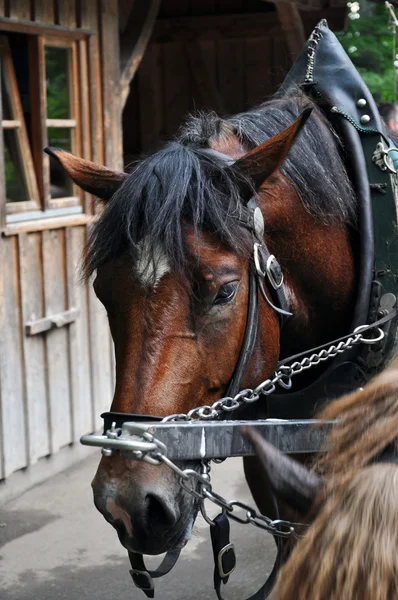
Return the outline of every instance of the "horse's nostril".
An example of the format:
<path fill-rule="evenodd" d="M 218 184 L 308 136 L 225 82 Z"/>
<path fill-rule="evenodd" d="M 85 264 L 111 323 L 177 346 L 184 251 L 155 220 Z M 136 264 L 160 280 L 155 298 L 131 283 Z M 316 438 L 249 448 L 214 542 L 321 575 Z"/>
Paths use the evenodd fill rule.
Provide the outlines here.
<path fill-rule="evenodd" d="M 145 504 L 147 516 L 147 520 L 149 527 L 158 529 L 160 528 L 169 529 L 173 527 L 177 520 L 177 516 L 173 508 L 169 506 L 161 499 L 155 495 L 148 493 L 145 499 Z"/>

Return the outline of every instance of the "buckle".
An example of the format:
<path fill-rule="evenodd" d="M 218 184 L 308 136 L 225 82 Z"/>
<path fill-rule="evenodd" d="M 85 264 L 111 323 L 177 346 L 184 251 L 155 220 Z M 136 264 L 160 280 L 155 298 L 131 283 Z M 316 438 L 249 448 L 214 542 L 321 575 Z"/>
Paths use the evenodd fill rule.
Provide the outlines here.
<path fill-rule="evenodd" d="M 263 261 L 262 260 L 262 245 L 256 242 L 253 246 L 253 255 L 256 271 L 258 275 L 262 278 L 264 278 L 266 274 L 263 270 L 262 265 Z"/>
<path fill-rule="evenodd" d="M 283 283 L 283 273 L 281 268 L 275 256 L 271 254 L 268 258 L 266 265 L 266 272 L 269 280 L 272 286 L 275 290 L 279 289 Z"/>
<path fill-rule="evenodd" d="M 236 566 L 236 560 L 234 548 L 234 543 L 230 543 L 225 546 L 219 551 L 217 561 L 218 565 L 218 569 L 221 579 L 228 577 L 234 570 Z M 226 569 L 225 571 L 223 562 L 224 556 L 227 560 L 231 558 L 231 562 L 229 570 L 227 565 L 225 565 Z M 228 552 L 232 552 L 232 556 L 226 556 Z"/>
<path fill-rule="evenodd" d="M 131 569 L 130 574 L 136 587 L 137 587 L 145 592 L 149 592 L 154 590 L 154 585 L 153 580 L 149 573 L 145 570 Z"/>

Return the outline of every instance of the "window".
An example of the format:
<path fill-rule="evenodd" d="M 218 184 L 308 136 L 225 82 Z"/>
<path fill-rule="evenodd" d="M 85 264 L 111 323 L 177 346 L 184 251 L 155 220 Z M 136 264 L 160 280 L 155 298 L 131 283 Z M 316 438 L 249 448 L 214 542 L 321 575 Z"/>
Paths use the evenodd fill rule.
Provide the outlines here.
<path fill-rule="evenodd" d="M 0 35 L 0 123 L 0 179 L 4 179 L 4 195 L 0 185 L 0 205 L 3 201 L 1 196 L 6 195 L 2 212 L 8 222 L 82 212 L 82 193 L 65 174 L 56 160 L 43 153 L 44 146 L 53 146 L 80 154 L 81 142 L 81 132 L 78 96 L 82 78 L 79 72 L 78 41 L 58 37 L 36 36 L 17 33 Z"/>
<path fill-rule="evenodd" d="M 45 38 L 43 43 L 45 78 L 42 83 L 44 87 L 42 96 L 45 102 L 46 126 L 46 143 L 50 146 L 59 147 L 72 152 L 79 153 L 77 148 L 79 144 L 77 108 L 78 104 L 76 96 L 77 85 L 73 85 L 77 68 L 76 62 L 76 47 L 74 42 L 64 42 L 58 39 Z M 49 196 L 49 206 L 54 207 L 79 204 L 79 198 L 74 195 L 75 187 L 54 158 L 44 158 L 50 162 L 49 169 L 50 189 Z"/>
<path fill-rule="evenodd" d="M 0 54 L 2 113 L 1 121 L 3 142 L 6 207 L 8 214 L 39 208 L 39 197 L 37 184 L 30 147 L 21 100 L 9 44 L 6 37 L 0 35 Z"/>

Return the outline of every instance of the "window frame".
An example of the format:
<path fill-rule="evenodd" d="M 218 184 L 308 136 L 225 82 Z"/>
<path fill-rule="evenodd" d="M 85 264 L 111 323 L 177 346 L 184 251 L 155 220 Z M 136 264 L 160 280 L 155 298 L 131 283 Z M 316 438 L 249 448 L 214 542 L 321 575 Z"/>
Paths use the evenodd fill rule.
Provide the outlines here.
<path fill-rule="evenodd" d="M 74 154 L 81 155 L 81 122 L 79 96 L 81 82 L 79 76 L 77 40 L 68 39 L 46 35 L 37 37 L 39 62 L 42 66 L 41 70 L 39 102 L 41 103 L 40 112 L 43 117 L 40 121 L 42 129 L 43 148 L 48 146 L 48 130 L 51 126 L 70 129 L 71 133 L 71 149 Z M 45 47 L 55 47 L 67 49 L 69 58 L 68 63 L 69 103 L 71 114 L 69 119 L 47 119 L 47 103 L 45 61 Z M 43 210 L 73 207 L 83 207 L 83 198 L 81 190 L 76 184 L 72 183 L 72 196 L 53 199 L 50 194 L 50 159 L 48 155 L 42 152 L 43 194 Z"/>
<path fill-rule="evenodd" d="M 21 30 L 26 36 L 28 45 L 30 81 L 29 86 L 29 100 L 31 116 L 31 139 L 28 137 L 22 111 L 20 95 L 18 97 L 26 143 L 21 146 L 30 156 L 30 167 L 23 166 L 26 183 L 29 172 L 35 179 L 35 202 L 7 202 L 5 190 L 5 151 L 2 128 L 0 126 L 0 230 L 5 236 L 21 227 L 36 231 L 35 227 L 46 228 L 46 220 L 53 222 L 59 217 L 61 223 L 69 220 L 87 222 L 91 221 L 93 212 L 90 199 L 76 184 L 72 183 L 71 196 L 60 198 L 50 198 L 50 158 L 42 151 L 48 144 L 47 128 L 54 125 L 63 126 L 71 130 L 71 151 L 81 156 L 83 148 L 90 153 L 90 147 L 83 138 L 83 134 L 91 141 L 91 116 L 90 107 L 83 104 L 83 95 L 90 86 L 89 59 L 89 49 L 92 32 L 54 32 L 41 28 L 28 32 Z M 45 46 L 55 46 L 69 49 L 69 68 L 68 75 L 71 117 L 62 121 L 47 119 L 45 67 Z M 8 34 L 18 32 L 18 28 L 3 29 L 0 22 L 0 37 L 6 41 L 9 48 Z M 1 93 L 0 94 L 0 125 L 2 120 Z M 15 74 L 11 51 L 9 47 L 10 61 Z M 16 90 L 18 85 L 15 76 Z"/>
<path fill-rule="evenodd" d="M 29 211 L 40 210 L 40 199 L 39 192 L 32 154 L 30 141 L 28 137 L 17 81 L 10 48 L 7 36 L 0 34 L 0 50 L 2 67 L 5 71 L 6 76 L 10 90 L 10 96 L 9 100 L 14 119 L 10 120 L 3 120 L 2 103 L 0 96 L 1 148 L 1 170 L 0 172 L 4 182 L 4 194 L 5 198 L 3 211 L 6 216 L 18 213 L 23 213 Z M 6 195 L 4 149 L 5 145 L 3 131 L 6 129 L 15 131 L 17 136 L 20 154 L 29 200 L 25 201 L 7 202 Z"/>

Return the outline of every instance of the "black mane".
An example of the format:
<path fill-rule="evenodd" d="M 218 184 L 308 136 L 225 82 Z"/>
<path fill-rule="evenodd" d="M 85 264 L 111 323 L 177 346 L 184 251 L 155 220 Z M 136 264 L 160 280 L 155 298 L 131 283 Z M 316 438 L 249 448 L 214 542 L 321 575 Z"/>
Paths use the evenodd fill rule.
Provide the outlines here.
<path fill-rule="evenodd" d="M 273 99 L 248 112 L 223 119 L 212 113 L 190 117 L 175 139 L 137 164 L 129 176 L 108 203 L 101 217 L 93 229 L 89 239 L 84 271 L 88 277 L 101 265 L 128 249 L 134 262 L 144 239 L 148 260 L 156 262 L 160 247 L 166 255 L 172 268 L 181 272 L 187 260 L 182 231 L 183 220 L 188 220 L 193 226 L 196 234 L 202 229 L 212 232 L 229 245 L 238 253 L 246 253 L 248 249 L 248 237 L 241 223 L 245 210 L 240 199 L 241 185 L 251 185 L 221 158 L 206 151 L 211 142 L 235 133 L 248 150 L 276 134 L 293 122 L 306 107 L 314 105 L 300 90 L 291 95 Z M 325 121 L 316 107 L 294 144 L 294 148 L 282 167 L 282 172 L 293 184 L 307 210 L 324 222 L 351 222 L 355 214 L 355 201 L 351 186 L 338 150 L 338 140 Z"/>

